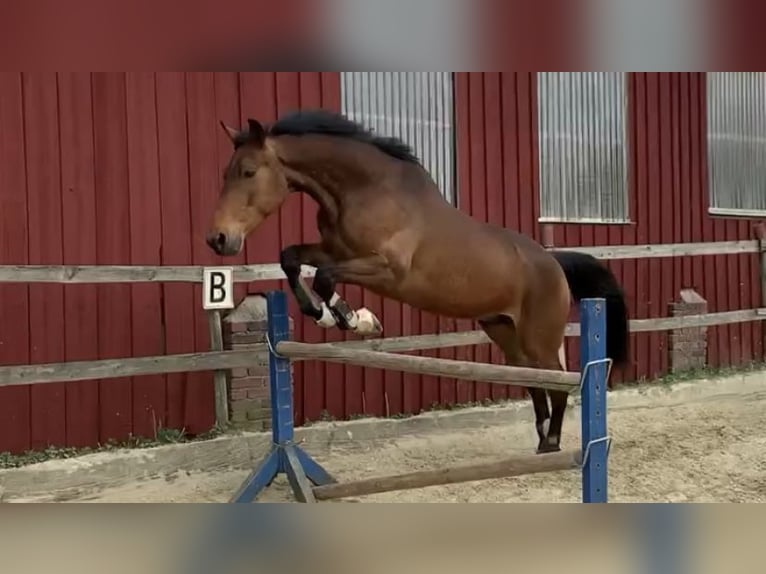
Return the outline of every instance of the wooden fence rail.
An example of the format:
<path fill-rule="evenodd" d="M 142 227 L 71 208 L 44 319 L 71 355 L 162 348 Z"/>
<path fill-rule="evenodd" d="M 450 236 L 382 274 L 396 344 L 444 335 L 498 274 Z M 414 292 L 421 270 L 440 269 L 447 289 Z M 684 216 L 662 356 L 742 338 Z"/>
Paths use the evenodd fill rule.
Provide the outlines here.
<path fill-rule="evenodd" d="M 0 387 L 56 383 L 176 373 L 211 371 L 252 367 L 258 360 L 258 356 L 251 349 L 231 351 L 216 351 L 185 354 L 100 360 L 0 367 Z"/>
<path fill-rule="evenodd" d="M 221 316 L 216 312 L 210 315 L 211 352 L 177 355 L 0 367 L 0 386 L 10 386 L 200 371 L 213 371 L 216 375 L 216 415 L 219 423 L 228 420 L 228 407 L 225 400 L 226 386 L 223 370 L 250 366 L 253 361 L 253 355 L 266 350 L 265 346 L 245 351 L 222 351 Z M 549 248 L 553 251 L 573 250 L 588 253 L 602 260 L 639 259 L 752 253 L 761 255 L 763 301 L 765 306 L 760 308 L 688 316 L 631 320 L 630 331 L 636 333 L 721 325 L 764 320 L 766 315 L 766 245 L 762 240 L 746 240 L 701 243 L 555 248 Z M 106 284 L 123 283 L 202 283 L 204 266 L 94 266 L 2 265 L 0 269 L 0 283 Z M 326 344 L 328 354 L 341 353 L 343 348 L 365 350 L 373 352 L 407 352 L 476 345 L 490 343 L 484 332 L 476 331 L 434 334 Z M 278 264 L 232 266 L 234 282 L 245 283 L 285 278 Z M 567 337 L 579 337 L 580 323 L 569 323 L 566 333 Z M 314 269 L 306 267 L 303 272 L 307 276 L 313 275 Z M 314 347 L 315 351 L 321 351 L 322 344 Z M 295 357 L 298 362 L 308 357 Z"/>
<path fill-rule="evenodd" d="M 583 460 L 583 449 L 570 449 L 555 453 L 542 455 L 519 455 L 496 461 L 430 470 L 426 470 L 396 475 L 363 479 L 340 483 L 336 483 L 315 487 L 312 492 L 317 501 L 333 500 L 396 491 L 400 491 L 483 480 L 506 478 L 577 469 L 581 467 Z"/>
<path fill-rule="evenodd" d="M 85 265 L 81 266 L 63 265 L 58 266 L 40 265 L 1 265 L 0 270 L 0 283 L 48 283 L 71 284 L 163 282 L 202 283 L 203 266 L 99 266 Z M 552 251 L 577 251 L 587 253 L 604 260 L 663 258 L 686 256 L 725 255 L 761 252 L 759 240 L 744 240 L 740 241 L 622 246 L 576 247 L 548 248 Z M 236 283 L 286 279 L 278 264 L 232 266 Z M 304 273 L 310 277 L 315 272 L 310 268 L 305 268 Z"/>
<path fill-rule="evenodd" d="M 246 350 L 228 351 L 114 359 L 0 367 L 0 387 L 21 385 L 54 383 L 186 372 L 211 371 L 249 367 L 259 360 L 261 354 L 266 362 L 267 345 L 254 345 Z M 312 355 L 330 356 L 339 349 L 351 349 L 393 353 L 402 353 L 436 349 L 486 344 L 491 342 L 481 330 L 454 333 L 434 334 L 315 344 L 310 345 Z M 679 317 L 635 320 L 631 322 L 631 332 L 661 331 L 704 326 L 710 326 L 766 319 L 766 308 L 760 309 Z M 573 337 L 579 336 L 580 323 L 573 323 L 568 326 L 567 335 Z M 312 360 L 309 356 L 293 356 L 293 362 Z"/>
<path fill-rule="evenodd" d="M 385 352 L 346 348 L 338 345 L 312 344 L 286 341 L 279 344 L 276 349 L 277 353 L 291 359 L 317 360 L 373 368 L 395 370 L 401 372 L 453 378 L 472 381 L 479 380 L 499 384 L 558 390 L 571 392 L 578 388 L 580 383 L 580 373 L 575 373 L 540 369 L 524 368 L 429 357 L 408 356 Z"/>

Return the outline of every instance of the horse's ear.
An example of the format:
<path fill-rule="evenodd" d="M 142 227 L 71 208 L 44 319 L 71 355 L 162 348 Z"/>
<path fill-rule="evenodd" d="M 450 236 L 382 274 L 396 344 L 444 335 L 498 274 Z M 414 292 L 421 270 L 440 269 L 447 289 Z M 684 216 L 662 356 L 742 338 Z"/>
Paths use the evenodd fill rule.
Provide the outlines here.
<path fill-rule="evenodd" d="M 265 141 L 265 130 L 261 123 L 254 119 L 250 118 L 248 121 L 249 132 L 248 136 L 248 140 L 253 143 L 259 146 L 263 145 Z"/>
<path fill-rule="evenodd" d="M 239 132 L 233 128 L 230 127 L 222 121 L 219 123 L 231 141 L 235 143 L 236 139 L 238 138 Z"/>

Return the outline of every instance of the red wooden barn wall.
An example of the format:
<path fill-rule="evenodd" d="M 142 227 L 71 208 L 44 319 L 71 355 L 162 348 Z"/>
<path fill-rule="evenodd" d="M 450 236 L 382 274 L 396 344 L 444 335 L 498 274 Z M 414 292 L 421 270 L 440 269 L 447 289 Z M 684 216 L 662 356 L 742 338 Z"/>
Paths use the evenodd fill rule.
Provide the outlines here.
<path fill-rule="evenodd" d="M 230 147 L 217 122 L 242 123 L 249 115 L 269 120 L 296 106 L 340 108 L 339 75 L 325 72 L 191 73 L 143 73 L 2 73 L 0 82 L 0 264 L 126 264 L 201 265 L 218 263 L 202 239 Z M 703 74 L 631 74 L 631 201 L 634 224 L 624 226 L 554 225 L 554 238 L 558 246 L 704 241 L 752 238 L 751 222 L 707 216 Z M 207 349 L 208 337 L 198 287 L 185 285 L 25 286 L 0 284 L 0 364 L 18 364 L 177 353 Z M 151 435 L 157 427 L 184 428 L 193 433 L 207 430 L 214 422 L 211 377 L 207 374 L 177 375 L 0 389 L 0 452 L 59 445 L 83 446 L 136 434 Z M 480 218 L 519 229 L 539 239 L 535 83 L 531 73 L 458 73 L 457 80 L 459 207 Z M 295 366 L 296 423 L 318 419 L 326 412 L 339 418 L 363 413 L 377 415 L 417 412 L 434 404 L 509 397 L 506 387 L 308 362 Z M 629 294 L 632 318 L 662 317 L 682 287 L 694 287 L 709 300 L 712 312 L 758 306 L 758 268 L 754 255 L 611 262 Z M 274 263 L 281 245 L 315 239 L 314 205 L 297 196 L 249 242 L 238 263 Z M 473 324 L 438 318 L 348 287 L 345 294 L 352 304 L 368 306 L 381 315 L 387 336 L 471 329 Z M 760 322 L 711 329 L 709 359 L 713 365 L 740 363 L 763 357 Z M 634 336 L 634 366 L 626 376 L 630 379 L 653 376 L 665 370 L 665 333 Z M 487 345 L 423 353 L 451 358 L 501 362 L 495 349 Z M 338 340 L 344 335 L 296 320 L 296 338 L 311 342 Z M 573 369 L 578 365 L 575 341 L 568 349 Z M 254 292 L 285 285 L 276 282 L 251 287 Z"/>
<path fill-rule="evenodd" d="M 126 264 L 199 265 L 219 263 L 204 243 L 204 233 L 221 181 L 221 169 L 232 150 L 218 123 L 222 119 L 236 126 L 249 116 L 269 119 L 299 105 L 339 108 L 339 79 L 336 73 L 3 73 L 0 77 L 0 264 Z M 189 285 L 22 286 L 0 284 L 0 362 L 5 365 L 183 353 L 210 348 L 199 288 Z M 157 428 L 183 428 L 193 433 L 209 430 L 214 420 L 210 374 L 184 374 L 0 389 L 0 451 L 20 451 L 58 445 L 84 446 L 135 435 L 151 436 Z M 280 242 L 311 239 L 311 206 L 292 200 L 279 217 L 267 224 L 260 236 L 249 241 L 239 263 L 275 262 Z M 318 336 L 307 327 L 306 337 Z"/>
<path fill-rule="evenodd" d="M 555 246 L 629 245 L 754 239 L 754 219 L 711 217 L 708 212 L 704 73 L 629 73 L 630 196 L 632 225 L 552 224 Z M 460 73 L 458 84 L 461 207 L 477 217 L 514 227 L 542 241 L 542 227 L 536 222 L 539 214 L 539 192 L 537 176 L 536 89 L 534 73 Z M 680 289 L 693 288 L 709 301 L 709 312 L 754 308 L 760 305 L 759 265 L 756 254 L 617 261 L 608 261 L 627 293 L 632 319 L 667 317 L 669 303 L 678 299 Z M 755 322 L 710 328 L 708 362 L 713 366 L 738 365 L 763 358 L 762 322 Z M 667 332 L 632 335 L 632 367 L 615 375 L 616 380 L 634 380 L 657 376 L 667 371 Z M 568 357 L 571 369 L 578 369 L 578 340 L 569 340 Z"/>
<path fill-rule="evenodd" d="M 708 214 L 706 135 L 706 103 L 704 73 L 639 73 L 630 75 L 630 175 L 631 225 L 562 225 L 554 227 L 556 245 L 652 244 L 754 239 L 753 220 L 713 217 Z M 631 303 L 631 317 L 635 319 L 667 316 L 669 303 L 678 299 L 681 288 L 693 288 L 709 301 L 709 312 L 754 308 L 760 305 L 759 265 L 757 255 L 734 255 L 638 260 L 610 263 L 624 286 Z M 714 367 L 746 363 L 763 357 L 762 322 L 753 322 L 711 328 L 708 332 L 708 363 Z M 633 366 L 625 375 L 628 380 L 659 375 L 667 370 L 667 332 L 632 336 Z M 576 341 L 570 343 L 570 356 L 576 356 Z"/>

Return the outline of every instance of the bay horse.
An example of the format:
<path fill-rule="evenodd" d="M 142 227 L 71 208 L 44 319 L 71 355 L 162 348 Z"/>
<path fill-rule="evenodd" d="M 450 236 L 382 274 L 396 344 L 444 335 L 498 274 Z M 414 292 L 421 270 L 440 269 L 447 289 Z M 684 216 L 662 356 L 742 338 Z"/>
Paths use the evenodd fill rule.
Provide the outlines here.
<path fill-rule="evenodd" d="M 453 318 L 475 320 L 502 352 L 510 365 L 565 371 L 561 355 L 572 298 L 605 297 L 607 304 L 607 353 L 617 367 L 628 361 L 628 317 L 623 293 L 611 271 L 590 255 L 574 252 L 549 252 L 532 239 L 513 230 L 477 221 L 445 200 L 430 175 L 408 146 L 398 139 L 379 136 L 340 114 L 320 109 L 289 113 L 268 126 L 249 118 L 247 129 L 238 130 L 221 123 L 235 148 L 224 172 L 223 184 L 206 240 L 212 251 L 222 256 L 236 256 L 242 249 L 246 237 L 279 208 L 291 193 L 305 193 L 318 204 L 319 243 L 287 246 L 280 254 L 281 266 L 302 313 L 326 328 L 336 327 L 365 336 L 381 334 L 380 321 L 366 309 L 354 310 L 336 292 L 336 284 L 351 284 L 424 311 Z M 550 409 L 545 389 L 528 389 L 533 405 L 539 453 L 559 451 L 568 393 L 549 391 Z M 302 264 L 317 269 L 311 288 L 300 275 Z"/>

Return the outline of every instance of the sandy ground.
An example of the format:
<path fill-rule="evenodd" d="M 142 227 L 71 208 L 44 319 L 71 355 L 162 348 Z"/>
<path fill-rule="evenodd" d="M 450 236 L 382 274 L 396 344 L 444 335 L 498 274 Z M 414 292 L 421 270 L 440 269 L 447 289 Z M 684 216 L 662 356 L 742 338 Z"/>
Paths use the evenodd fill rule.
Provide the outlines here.
<path fill-rule="evenodd" d="M 629 408 L 610 411 L 609 424 L 614 443 L 610 460 L 610 502 L 766 502 L 766 393 L 756 392 L 742 395 L 697 398 L 693 403 L 645 408 Z M 529 424 L 515 423 L 472 431 L 434 432 L 393 440 L 334 446 L 328 455 L 316 458 L 340 480 L 346 480 L 496 459 L 512 452 L 528 454 L 536 439 Z M 581 485 L 580 473 L 573 471 L 500 480 L 495 480 L 377 495 L 351 500 L 361 502 L 579 502 Z M 241 483 L 247 472 L 228 470 L 215 472 L 186 473 L 146 480 L 69 499 L 75 502 L 225 502 Z M 579 422 L 575 411 L 570 410 L 565 426 L 565 447 L 576 447 L 579 439 Z M 266 501 L 290 501 L 291 497 L 285 481 L 279 478 L 259 500 Z"/>

